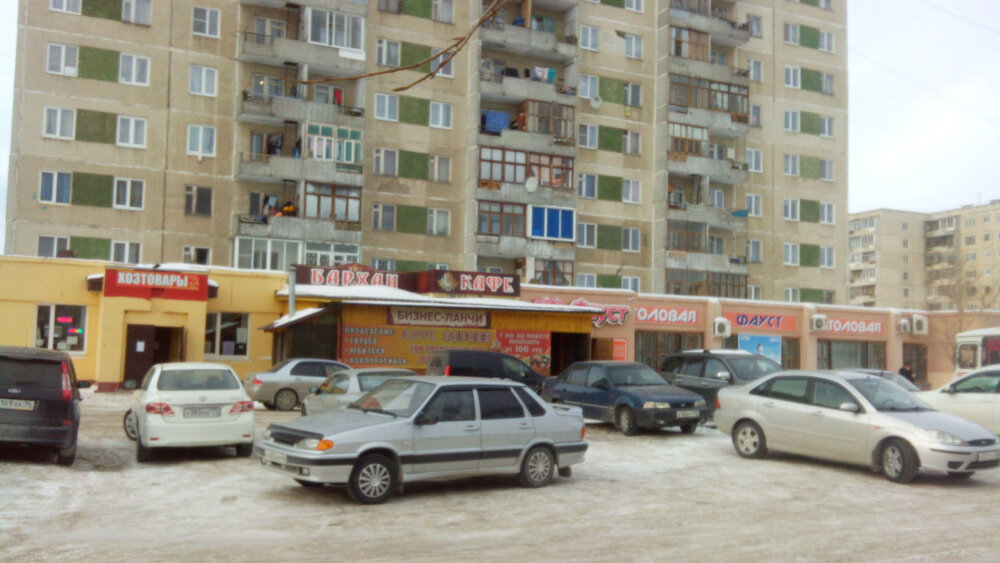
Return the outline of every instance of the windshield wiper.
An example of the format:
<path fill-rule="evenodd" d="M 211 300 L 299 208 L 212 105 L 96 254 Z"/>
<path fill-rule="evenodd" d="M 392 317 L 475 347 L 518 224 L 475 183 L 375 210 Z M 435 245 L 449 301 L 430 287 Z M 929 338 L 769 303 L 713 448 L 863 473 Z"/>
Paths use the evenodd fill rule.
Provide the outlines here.
<path fill-rule="evenodd" d="M 362 409 L 365 413 L 372 412 L 391 415 L 395 418 L 398 418 L 399 415 L 390 411 L 378 408 L 370 408 L 366 409 Z"/>

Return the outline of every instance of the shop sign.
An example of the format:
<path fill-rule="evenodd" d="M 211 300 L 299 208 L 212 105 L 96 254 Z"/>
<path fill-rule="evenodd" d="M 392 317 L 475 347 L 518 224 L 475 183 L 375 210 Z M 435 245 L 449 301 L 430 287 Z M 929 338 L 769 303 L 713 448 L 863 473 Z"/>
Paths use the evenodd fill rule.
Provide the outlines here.
<path fill-rule="evenodd" d="M 591 303 L 582 298 L 576 298 L 568 304 L 572 306 L 600 308 L 604 312 L 592 315 L 591 319 L 593 326 L 600 328 L 606 324 L 615 325 L 622 325 L 626 322 L 631 311 L 630 307 L 626 305 L 602 304 Z M 535 299 L 533 303 L 540 303 L 558 305 L 566 305 L 563 301 L 557 298 L 552 297 Z"/>
<path fill-rule="evenodd" d="M 613 346 L 612 361 L 627 361 L 628 349 L 628 340 L 617 338 L 613 340 Z"/>
<path fill-rule="evenodd" d="M 358 264 L 348 264 L 343 266 L 333 267 L 307 266 L 301 265 L 296 267 L 296 283 L 302 285 L 322 285 L 342 287 L 363 286 L 381 286 L 395 288 L 399 288 L 399 275 L 395 273 L 377 271 L 372 268 Z"/>
<path fill-rule="evenodd" d="M 206 301 L 208 296 L 208 274 L 159 270 L 130 270 L 106 269 L 103 286 L 103 294 L 107 297 L 133 297 L 146 299 L 159 298 L 178 300 Z"/>
<path fill-rule="evenodd" d="M 865 320 L 851 319 L 831 318 L 826 321 L 826 333 L 849 335 L 879 335 L 883 334 L 884 328 L 884 322 L 880 320 Z"/>
<path fill-rule="evenodd" d="M 420 293 L 444 293 L 458 295 L 470 295 L 516 297 L 520 295 L 519 277 L 511 274 L 492 274 L 476 272 L 470 272 L 439 270 L 432 270 L 415 274 L 416 279 L 415 290 Z"/>
<path fill-rule="evenodd" d="M 771 331 L 795 331 L 797 328 L 797 317 L 789 315 L 762 313 L 748 313 L 726 312 L 722 315 L 731 322 L 734 331 L 744 329 L 749 329 Z"/>
<path fill-rule="evenodd" d="M 699 324 L 699 310 L 691 308 L 659 307 L 644 307 L 636 307 L 636 322 L 665 325 L 679 325 L 690 326 Z"/>
<path fill-rule="evenodd" d="M 436 326 L 460 328 L 488 328 L 490 324 L 490 313 L 486 311 L 480 311 L 418 308 L 410 307 L 388 307 L 388 324 L 393 325 L 422 326 Z"/>

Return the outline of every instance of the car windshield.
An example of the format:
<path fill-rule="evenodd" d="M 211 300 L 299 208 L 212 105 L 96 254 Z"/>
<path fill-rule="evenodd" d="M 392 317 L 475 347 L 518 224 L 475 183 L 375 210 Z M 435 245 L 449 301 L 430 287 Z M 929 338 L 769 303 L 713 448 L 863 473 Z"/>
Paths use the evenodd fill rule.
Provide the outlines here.
<path fill-rule="evenodd" d="M 161 391 L 196 391 L 219 390 L 232 390 L 240 388 L 240 384 L 233 374 L 227 370 L 213 369 L 182 369 L 178 370 L 167 370 L 162 372 L 157 383 L 157 389 Z"/>
<path fill-rule="evenodd" d="M 613 366 L 609 366 L 607 369 L 608 376 L 614 386 L 621 386 L 656 385 L 663 385 L 667 383 L 659 374 L 647 366 L 639 364 L 629 364 L 631 365 Z"/>
<path fill-rule="evenodd" d="M 358 380 L 361 391 L 365 392 L 370 391 L 376 388 L 387 380 L 394 377 L 398 377 L 402 374 L 397 375 L 382 373 L 373 373 L 369 374 L 362 374 L 358 376 Z"/>
<path fill-rule="evenodd" d="M 364 395 L 348 407 L 362 410 L 366 412 L 378 412 L 400 417 L 409 417 L 415 412 L 434 389 L 434 385 L 428 383 L 394 379 L 390 379 L 375 389 Z"/>
<path fill-rule="evenodd" d="M 848 383 L 864 396 L 878 411 L 887 411 L 892 412 L 933 410 L 919 398 L 897 385 L 878 376 L 870 376 L 865 378 L 849 379 Z"/>
<path fill-rule="evenodd" d="M 742 381 L 751 381 L 778 371 L 782 370 L 781 366 L 772 360 L 766 358 L 748 357 L 730 357 L 729 362 L 731 366 L 735 371 L 734 377 Z"/>

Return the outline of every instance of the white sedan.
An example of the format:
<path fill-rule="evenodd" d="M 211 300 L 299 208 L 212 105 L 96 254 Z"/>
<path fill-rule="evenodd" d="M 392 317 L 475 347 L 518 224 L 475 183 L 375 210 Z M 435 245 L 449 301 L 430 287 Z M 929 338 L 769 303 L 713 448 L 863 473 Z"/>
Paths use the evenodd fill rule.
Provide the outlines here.
<path fill-rule="evenodd" d="M 918 393 L 919 397 L 936 409 L 955 414 L 980 424 L 997 434 L 1000 434 L 1000 364 L 982 368 L 966 375 L 939 389 Z"/>
<path fill-rule="evenodd" d="M 332 375 L 318 387 L 311 388 L 310 393 L 302 400 L 301 415 L 306 416 L 340 409 L 348 405 L 366 393 L 376 388 L 388 379 L 396 377 L 412 376 L 417 374 L 411 370 L 403 368 L 347 368 Z"/>
<path fill-rule="evenodd" d="M 238 457 L 248 457 L 253 453 L 254 437 L 254 421 L 253 404 L 233 370 L 225 364 L 181 362 L 158 364 L 152 367 L 146 375 L 140 388 L 133 394 L 131 410 L 137 433 L 137 461 L 143 462 L 152 460 L 156 448 L 218 446 L 235 446 Z"/>

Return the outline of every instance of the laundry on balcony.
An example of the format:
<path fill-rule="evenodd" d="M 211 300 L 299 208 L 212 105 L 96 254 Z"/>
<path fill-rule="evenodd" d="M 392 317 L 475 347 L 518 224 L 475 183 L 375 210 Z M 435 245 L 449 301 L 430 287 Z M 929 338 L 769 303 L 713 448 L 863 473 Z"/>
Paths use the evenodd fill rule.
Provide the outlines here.
<path fill-rule="evenodd" d="M 510 116 L 508 112 L 488 110 L 483 112 L 483 131 L 487 133 L 498 134 L 503 130 L 509 128 L 510 120 Z"/>
<path fill-rule="evenodd" d="M 539 66 L 534 66 L 532 70 L 531 79 L 532 81 L 543 82 L 551 84 L 555 82 L 555 78 L 556 72 L 554 68 L 543 67 Z"/>

